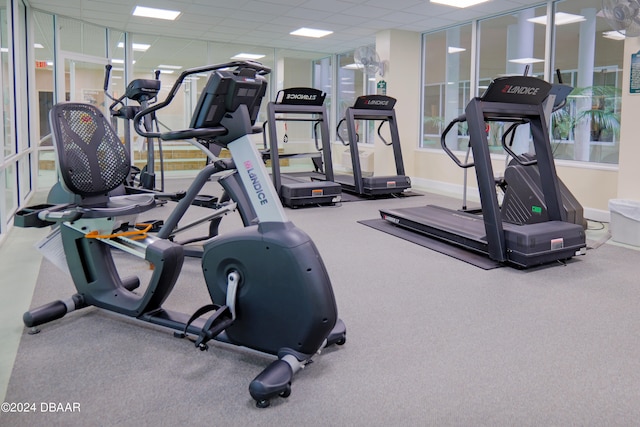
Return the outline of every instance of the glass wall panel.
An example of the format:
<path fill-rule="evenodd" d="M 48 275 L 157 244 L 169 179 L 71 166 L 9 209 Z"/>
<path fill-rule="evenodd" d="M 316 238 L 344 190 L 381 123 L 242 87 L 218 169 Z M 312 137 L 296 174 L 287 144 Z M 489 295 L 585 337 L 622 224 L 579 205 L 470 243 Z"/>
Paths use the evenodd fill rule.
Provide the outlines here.
<path fill-rule="evenodd" d="M 164 99 L 180 74 L 186 69 L 208 65 L 208 49 L 207 42 L 173 38 L 133 34 L 129 37 L 132 43 L 131 51 L 133 55 L 133 72 L 130 76 L 134 79 L 154 79 L 156 70 L 160 72 L 161 90 L 158 96 L 160 100 Z M 188 127 L 199 95 L 207 81 L 208 73 L 189 76 L 183 83 L 180 90 L 170 105 L 158 112 L 157 118 L 162 131 L 184 129 Z M 147 151 L 146 140 L 132 131 L 132 148 L 136 159 L 143 163 Z M 165 159 L 169 161 L 166 166 L 171 167 L 171 159 Z M 167 157 L 171 157 L 167 151 Z"/>
<path fill-rule="evenodd" d="M 55 64 L 54 41 L 54 22 L 53 15 L 35 11 L 33 11 L 33 32 L 36 49 L 34 49 L 35 57 L 35 87 L 37 99 L 34 111 L 36 116 L 31 122 L 31 126 L 35 126 L 35 133 L 39 150 L 38 157 L 38 187 L 43 188 L 48 188 L 55 182 L 56 176 L 54 155 L 48 118 L 48 114 L 54 103 L 54 70 Z"/>
<path fill-rule="evenodd" d="M 11 83 L 12 73 L 12 69 L 10 63 L 10 58 L 14 47 L 10 43 L 8 32 L 8 16 L 5 2 L 0 7 L 0 69 L 0 76 L 2 87 L 2 122 L 3 126 L 2 137 L 3 154 L 5 157 L 15 153 L 16 147 L 13 120 L 13 108 L 11 107 L 12 93 L 12 87 Z"/>
<path fill-rule="evenodd" d="M 347 108 L 353 106 L 357 97 L 361 96 L 366 94 L 366 85 L 367 77 L 357 65 L 354 59 L 354 51 L 337 55 L 337 94 L 336 111 L 338 124 L 343 119 Z M 358 137 L 358 142 L 366 142 L 364 135 L 364 130 L 361 121 L 357 121 L 356 126 Z M 338 130 L 343 140 L 349 143 L 346 128 L 343 123 Z"/>
<path fill-rule="evenodd" d="M 327 94 L 324 104 L 330 112 L 331 89 L 330 85 L 331 79 L 329 75 L 332 69 L 330 57 L 317 60 L 323 55 L 318 53 L 286 49 L 275 49 L 276 64 L 273 96 L 275 97 L 280 90 L 297 87 L 313 88 L 321 90 Z M 311 120 L 313 116 L 296 114 L 281 114 L 279 118 L 290 117 L 292 120 L 278 120 L 275 125 L 278 138 L 278 147 L 288 153 L 316 152 L 314 133 L 314 123 L 306 120 Z M 309 158 L 291 158 L 281 162 L 281 166 L 290 167 L 296 167 L 300 170 L 313 169 L 313 164 Z M 264 102 L 263 109 L 268 104 Z M 295 118 L 300 119 L 304 121 L 293 120 Z"/>
<path fill-rule="evenodd" d="M 27 60 L 33 51 L 28 45 L 27 30 L 24 25 L 26 21 L 26 7 L 22 1 L 16 3 L 16 7 L 14 9 L 15 19 L 19 23 L 16 29 L 14 26 L 13 42 L 15 49 L 13 62 L 13 73 L 14 91 L 16 99 L 14 99 L 14 107 L 16 112 L 15 123 L 15 137 L 17 148 L 17 152 L 21 152 L 27 149 L 31 144 L 29 132 L 28 118 L 29 112 L 29 103 L 21 100 L 27 100 L 29 95 L 28 89 L 27 64 Z"/>
<path fill-rule="evenodd" d="M 526 72 L 531 76 L 544 78 L 545 64 L 546 14 L 546 6 L 535 8 L 531 8 L 489 19 L 479 21 L 479 32 L 480 36 L 478 53 L 479 71 L 478 95 L 482 94 L 484 90 L 494 78 L 505 75 L 521 75 Z M 517 153 L 530 152 L 531 144 L 528 126 L 518 126 L 512 148 Z M 491 122 L 489 126 L 489 144 L 491 152 L 503 152 L 501 140 L 505 125 L 500 122 Z"/>
<path fill-rule="evenodd" d="M 35 72 L 36 80 L 35 84 L 38 100 L 36 107 L 37 122 L 36 133 L 38 140 L 45 138 L 49 133 L 48 113 L 54 101 L 54 37 L 53 16 L 49 14 L 38 12 L 33 12 L 34 43 L 36 47 L 34 51 L 35 57 Z"/>
<path fill-rule="evenodd" d="M 7 217 L 10 217 L 17 208 L 17 192 L 16 185 L 17 187 L 16 172 L 16 163 L 11 163 L 6 166 L 4 172 L 5 183 L 4 192 L 5 202 L 5 206 Z"/>
<path fill-rule="evenodd" d="M 599 14 L 602 4 L 600 0 L 569 0 L 557 3 L 555 67 L 561 70 L 565 82 L 575 88 L 564 108 L 553 115 L 552 131 L 555 154 L 556 158 L 599 163 L 618 163 L 621 98 L 624 38 L 621 34 L 611 31 L 609 24 Z M 558 17 L 574 17 L 575 23 L 565 24 Z"/>
<path fill-rule="evenodd" d="M 110 63 L 112 67 L 109 73 L 108 91 L 113 97 L 117 98 L 123 94 L 126 87 L 125 69 L 124 60 L 125 33 L 117 30 L 108 29 L 108 50 L 107 55 L 110 59 Z"/>
<path fill-rule="evenodd" d="M 468 24 L 429 34 L 424 37 L 424 51 L 425 63 L 423 95 L 424 114 L 423 121 L 423 135 L 421 147 L 440 147 L 440 135 L 450 121 L 464 112 L 464 109 L 470 98 L 470 80 L 472 41 L 472 25 Z M 458 124 L 458 132 L 452 131 L 447 142 L 448 146 L 454 150 L 465 149 L 468 143 L 466 135 L 466 126 Z"/>
<path fill-rule="evenodd" d="M 30 193 L 33 188 L 32 173 L 32 169 L 31 154 L 29 153 L 21 158 L 18 163 L 19 179 L 19 192 L 22 198 L 25 195 Z"/>
<path fill-rule="evenodd" d="M 60 49 L 64 51 L 77 53 L 99 57 L 106 57 L 106 45 L 105 38 L 106 28 L 65 17 L 57 17 L 60 41 Z"/>
<path fill-rule="evenodd" d="M 603 4 L 598 0 L 566 0 L 555 3 L 554 27 L 552 33 L 554 42 L 552 64 L 546 64 L 544 59 L 550 56 L 545 50 L 547 26 L 551 20 L 544 5 L 478 21 L 478 71 L 477 94 L 468 94 L 468 72 L 476 65 L 469 64 L 470 50 L 466 45 L 471 41 L 470 24 L 424 35 L 425 65 L 423 95 L 423 130 L 422 147 L 438 147 L 443 125 L 460 113 L 470 96 L 481 95 L 492 80 L 500 76 L 527 73 L 540 78 L 545 78 L 545 71 L 551 73 L 551 82 L 557 82 L 557 75 L 550 69 L 559 69 L 564 83 L 575 88 L 564 107 L 553 114 L 551 121 L 551 140 L 556 158 L 581 161 L 618 164 L 623 55 L 624 40 L 621 34 L 611 32 L 608 23 L 598 14 Z M 492 123 L 489 129 L 489 143 L 493 152 L 502 153 L 501 140 L 504 124 Z M 529 151 L 531 147 L 529 131 L 523 126 L 519 127 L 513 149 L 517 152 Z M 454 131 L 447 143 L 451 148 L 462 150 L 466 147 L 464 125 L 458 125 L 457 139 Z M 459 50 L 448 40 L 455 41 L 460 40 Z M 459 56 L 459 62 L 451 62 L 453 54 Z"/>
<path fill-rule="evenodd" d="M 313 87 L 326 93 L 325 104 L 327 111 L 331 111 L 333 90 L 333 74 L 332 57 L 326 57 L 324 58 L 313 60 Z"/>

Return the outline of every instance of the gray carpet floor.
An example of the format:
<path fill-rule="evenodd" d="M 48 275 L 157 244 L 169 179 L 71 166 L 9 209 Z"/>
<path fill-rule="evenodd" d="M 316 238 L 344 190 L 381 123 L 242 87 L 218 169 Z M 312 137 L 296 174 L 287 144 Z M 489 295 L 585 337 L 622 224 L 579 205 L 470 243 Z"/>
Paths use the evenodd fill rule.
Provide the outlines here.
<path fill-rule="evenodd" d="M 607 243 L 564 265 L 556 264 L 524 271 L 510 268 L 485 270 L 357 223 L 361 220 L 377 218 L 379 208 L 423 205 L 430 203 L 458 206 L 456 201 L 433 195 L 417 197 L 344 203 L 340 206 L 286 210 L 292 221 L 314 238 L 330 274 L 341 317 L 347 325 L 347 344 L 327 349 L 295 377 L 290 398 L 273 400 L 270 408 L 257 410 L 248 392 L 248 384 L 271 360 L 248 351 L 213 344 L 208 352 L 200 352 L 187 341 L 174 338 L 170 333 L 91 307 L 44 326 L 40 335 L 23 335 L 6 396 L 7 402 L 79 403 L 80 412 L 64 413 L 0 414 L 1 426 L 199 426 L 212 425 L 235 426 L 370 426 L 413 425 L 458 426 L 637 425 L 640 419 L 640 288 L 638 281 L 640 252 Z M 208 297 L 198 262 L 187 262 L 167 307 L 190 312 L 207 303 Z M 69 278 L 44 260 L 32 304 L 36 306 L 74 293 Z M 149 272 L 144 263 L 130 262 L 118 254 L 117 262 L 144 277 Z M 239 225 L 233 214 L 223 221 L 223 230 Z"/>

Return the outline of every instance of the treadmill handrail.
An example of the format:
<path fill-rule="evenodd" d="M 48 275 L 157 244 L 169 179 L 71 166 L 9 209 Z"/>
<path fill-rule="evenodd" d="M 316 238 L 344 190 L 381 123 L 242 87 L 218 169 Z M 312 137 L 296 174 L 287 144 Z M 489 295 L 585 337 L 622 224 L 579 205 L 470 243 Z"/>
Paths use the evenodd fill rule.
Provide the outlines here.
<path fill-rule="evenodd" d="M 446 142 L 446 136 L 451 130 L 455 124 L 459 123 L 466 122 L 466 116 L 463 114 L 452 120 L 445 129 L 442 134 L 440 139 L 441 145 L 446 154 L 460 167 L 464 169 L 469 168 L 475 166 L 475 162 L 463 162 L 447 147 Z"/>
<path fill-rule="evenodd" d="M 529 120 L 523 120 L 520 122 L 516 122 L 511 125 L 503 135 L 501 139 L 503 148 L 516 162 L 523 166 L 529 166 L 537 164 L 537 159 L 527 160 L 522 156 L 517 154 L 509 147 L 513 145 L 513 141 L 515 137 L 515 131 L 519 125 L 529 123 Z M 510 142 L 508 145 L 506 142 L 506 140 L 509 135 L 511 135 Z"/>
<path fill-rule="evenodd" d="M 387 146 L 391 146 L 392 144 L 392 142 L 387 142 L 385 138 L 381 135 L 381 131 L 382 127 L 386 122 L 387 124 L 387 120 L 383 120 L 378 127 L 377 132 L 378 136 L 381 140 L 383 144 Z"/>
<path fill-rule="evenodd" d="M 346 120 L 346 118 L 342 118 L 344 119 L 341 119 L 336 128 L 336 133 L 338 138 L 344 146 L 349 146 L 350 144 L 350 142 L 346 142 L 340 134 L 340 127 Z"/>

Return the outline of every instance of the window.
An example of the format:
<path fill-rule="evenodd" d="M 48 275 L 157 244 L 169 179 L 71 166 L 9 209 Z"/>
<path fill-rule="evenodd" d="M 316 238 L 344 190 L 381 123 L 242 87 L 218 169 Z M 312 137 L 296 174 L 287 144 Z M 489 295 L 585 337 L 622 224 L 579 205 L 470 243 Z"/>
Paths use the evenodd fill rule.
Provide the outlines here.
<path fill-rule="evenodd" d="M 422 147 L 440 147 L 440 136 L 447 124 L 453 119 L 463 113 L 466 105 L 470 98 L 470 80 L 472 41 L 471 25 L 469 24 L 426 35 L 424 39 L 424 54 L 428 65 L 425 69 L 423 93 L 423 132 Z M 468 142 L 464 125 L 458 125 L 458 130 L 450 133 L 447 143 L 451 149 L 466 149 Z"/>
<path fill-rule="evenodd" d="M 34 49 L 35 59 L 35 87 L 37 99 L 34 110 L 35 116 L 30 125 L 35 128 L 35 132 L 38 149 L 38 187 L 43 188 L 50 188 L 58 178 L 55 169 L 55 157 L 50 132 L 48 114 L 54 103 L 54 75 L 55 57 L 53 44 L 54 40 L 54 21 L 52 15 L 39 12 L 33 12 L 34 44 L 38 47 Z"/>
<path fill-rule="evenodd" d="M 563 25 L 556 21 L 556 44 L 555 67 L 562 71 L 564 82 L 575 87 L 564 108 L 553 115 L 552 136 L 556 158 L 599 163 L 618 163 L 621 98 L 624 40 L 616 32 L 611 39 L 609 23 L 598 15 L 603 4 L 598 0 L 573 0 L 558 3 L 556 17 L 560 13 L 578 17 L 580 21 L 576 23 Z"/>
<path fill-rule="evenodd" d="M 551 120 L 551 137 L 555 158 L 588 162 L 618 164 L 623 51 L 624 43 L 620 38 L 607 38 L 610 26 L 598 13 L 602 6 L 600 0 L 567 0 L 554 3 L 554 27 L 550 33 L 554 42 L 551 53 L 546 51 L 547 24 L 552 20 L 547 15 L 547 5 L 525 9 L 507 14 L 477 21 L 477 64 L 471 64 L 473 32 L 471 23 L 424 35 L 423 118 L 423 135 L 420 146 L 424 148 L 438 148 L 443 127 L 463 111 L 471 96 L 479 96 L 494 78 L 505 75 L 526 73 L 557 83 L 555 69 L 559 69 L 564 83 L 575 87 L 563 108 L 553 113 Z M 466 150 L 467 144 L 464 124 L 458 124 L 457 132 L 452 131 L 446 142 L 451 149 Z M 492 152 L 502 153 L 501 140 L 504 124 L 497 122 L 491 124 L 489 130 L 489 144 Z M 519 126 L 513 148 L 517 152 L 530 151 L 530 136 L 525 126 Z M 470 81 L 473 69 L 477 69 L 477 82 Z"/>

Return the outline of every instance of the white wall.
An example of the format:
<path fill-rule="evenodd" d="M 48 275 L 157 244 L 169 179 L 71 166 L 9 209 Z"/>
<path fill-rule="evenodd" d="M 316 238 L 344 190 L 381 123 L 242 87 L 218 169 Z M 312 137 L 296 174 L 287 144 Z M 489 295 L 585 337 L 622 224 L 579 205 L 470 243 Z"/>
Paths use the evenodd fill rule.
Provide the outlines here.
<path fill-rule="evenodd" d="M 396 30 L 388 30 L 379 33 L 376 38 L 376 48 L 381 60 L 385 62 L 385 73 L 383 77 L 376 76 L 378 80 L 384 79 L 387 84 L 387 95 L 397 99 L 395 109 L 405 168 L 405 174 L 411 176 L 416 174 L 414 159 L 419 140 L 420 118 L 420 98 L 419 83 L 421 79 L 421 33 Z M 395 174 L 395 166 L 393 160 L 393 154 L 389 147 L 385 146 L 380 141 L 376 141 L 375 169 L 377 174 Z M 377 171 L 385 171 L 381 173 Z"/>
<path fill-rule="evenodd" d="M 630 83 L 631 55 L 640 51 L 640 37 L 625 39 L 622 97 L 621 126 L 620 134 L 619 175 L 617 190 L 617 198 L 640 200 L 640 98 L 640 94 L 629 94 Z"/>

